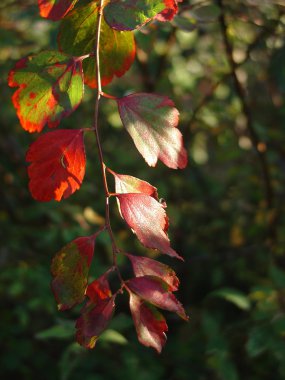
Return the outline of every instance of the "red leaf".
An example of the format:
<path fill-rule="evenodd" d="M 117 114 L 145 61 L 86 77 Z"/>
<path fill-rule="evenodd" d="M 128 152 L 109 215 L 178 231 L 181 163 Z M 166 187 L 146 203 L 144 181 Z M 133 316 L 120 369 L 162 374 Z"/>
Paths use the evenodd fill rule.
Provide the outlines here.
<path fill-rule="evenodd" d="M 9 86 L 14 87 L 20 87 L 15 91 L 12 100 L 21 124 L 24 129 L 30 132 L 40 132 L 46 124 L 51 128 L 56 126 L 60 123 L 61 119 L 70 115 L 78 106 L 82 100 L 84 87 L 83 80 L 82 62 L 77 60 L 57 51 L 44 51 L 20 60 L 10 72 L 8 79 Z"/>
<path fill-rule="evenodd" d="M 139 277 L 147 275 L 156 276 L 162 279 L 169 286 L 169 290 L 174 291 L 178 289 L 179 284 L 179 280 L 176 275 L 173 269 L 166 265 L 155 260 L 146 257 L 138 256 L 134 256 L 127 253 L 127 257 L 130 259 L 136 277 Z"/>
<path fill-rule="evenodd" d="M 90 284 L 89 284 L 87 288 L 86 295 L 88 296 L 92 303 L 96 304 L 100 301 L 111 297 L 112 295 L 108 280 L 107 278 L 108 272 L 107 272 L 101 276 Z"/>
<path fill-rule="evenodd" d="M 74 240 L 60 250 L 52 260 L 51 269 L 53 278 L 51 286 L 60 311 L 72 308 L 75 305 L 82 302 L 85 296 L 85 292 L 87 287 L 89 269 L 93 257 L 95 240 L 97 235 L 96 234 L 89 237 L 81 237 Z"/>
<path fill-rule="evenodd" d="M 170 246 L 170 242 L 167 235 L 168 225 L 168 218 L 162 205 L 149 195 L 132 193 L 130 194 L 123 194 L 117 195 L 117 199 L 119 200 L 121 215 L 126 222 L 133 230 L 143 245 L 149 248 L 157 249 L 170 256 L 182 259 Z"/>
<path fill-rule="evenodd" d="M 79 344 L 85 347 L 90 349 L 94 347 L 98 338 L 102 332 L 106 329 L 112 317 L 114 311 L 115 305 L 114 300 L 116 296 L 112 296 L 112 297 L 104 299 L 100 301 L 95 305 L 92 303 L 88 304 L 83 308 L 81 317 L 76 321 L 76 339 Z"/>
<path fill-rule="evenodd" d="M 114 176 L 115 180 L 115 185 L 116 193 L 142 193 L 150 196 L 157 200 L 158 200 L 157 188 L 154 187 L 147 182 L 132 176 L 120 174 L 118 174 L 114 172 L 110 169 L 107 170 Z"/>
<path fill-rule="evenodd" d="M 28 173 L 30 180 L 29 186 L 32 196 L 39 201 L 49 201 L 53 199 L 59 201 L 63 198 L 67 198 L 73 193 L 80 188 L 84 177 L 86 160 L 82 130 L 59 130 L 44 134 L 37 139 L 30 147 L 27 153 L 26 160 L 32 164 L 28 168 Z"/>
<path fill-rule="evenodd" d="M 167 21 L 171 21 L 175 15 L 178 11 L 178 7 L 177 2 L 176 0 L 164 0 L 165 6 L 166 8 L 161 12 L 157 15 L 154 17 L 159 21 L 163 21 L 161 22 Z M 184 1 L 182 0 L 177 0 L 180 1 Z"/>
<path fill-rule="evenodd" d="M 40 14 L 42 17 L 50 19 L 54 21 L 57 21 L 63 18 L 74 6 L 78 0 L 38 0 L 38 4 L 40 12 Z"/>
<path fill-rule="evenodd" d="M 160 313 L 154 308 L 147 304 L 140 298 L 133 293 L 130 293 L 130 308 L 131 312 L 134 322 L 138 337 L 140 343 L 148 347 L 153 347 L 159 354 L 166 341 L 166 337 L 165 333 L 168 329 L 166 322 L 162 314 Z"/>
<path fill-rule="evenodd" d="M 135 293 L 144 300 L 160 308 L 177 313 L 182 319 L 188 320 L 187 316 L 182 305 L 176 298 L 169 290 L 169 288 L 165 282 L 161 280 L 157 277 L 151 276 L 144 276 L 142 277 L 136 277 L 131 279 L 127 281 L 127 285 L 129 289 Z"/>
<path fill-rule="evenodd" d="M 155 166 L 159 158 L 167 166 L 174 169 L 179 168 L 184 168 L 187 164 L 187 153 L 183 145 L 183 140 L 181 132 L 176 128 L 178 124 L 179 116 L 178 110 L 174 107 L 174 103 L 167 97 L 154 94 L 139 93 L 135 93 L 117 100 L 120 116 L 123 124 L 131 136 L 138 150 L 150 166 Z"/>

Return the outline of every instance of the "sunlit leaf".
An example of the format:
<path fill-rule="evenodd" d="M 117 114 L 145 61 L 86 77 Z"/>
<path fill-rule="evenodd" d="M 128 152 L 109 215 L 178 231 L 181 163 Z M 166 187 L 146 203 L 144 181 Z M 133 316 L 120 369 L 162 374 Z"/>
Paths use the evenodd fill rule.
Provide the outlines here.
<path fill-rule="evenodd" d="M 67 117 L 77 108 L 81 101 L 83 96 L 83 78 L 82 65 L 81 61 L 56 51 L 46 51 L 21 59 L 10 72 L 8 80 L 10 87 L 20 87 L 13 95 L 13 103 L 22 126 L 26 130 L 30 132 L 41 131 L 46 124 L 50 127 L 56 127 L 60 122 L 63 117 Z"/>
<path fill-rule="evenodd" d="M 125 175 L 116 173 L 109 169 L 108 169 L 110 173 L 112 173 L 115 179 L 115 185 L 116 193 L 140 193 L 145 194 L 151 196 L 157 200 L 158 200 L 157 189 L 147 182 L 139 179 L 135 177 L 129 175 Z"/>
<path fill-rule="evenodd" d="M 95 1 L 88 4 L 77 8 L 67 15 L 62 21 L 58 38 L 60 49 L 64 52 L 76 56 L 80 56 L 94 52 L 96 36 L 96 23 L 98 11 L 98 5 Z M 112 81 L 114 76 L 120 77 L 130 68 L 135 56 L 135 45 L 133 33 L 129 32 L 119 32 L 109 27 L 103 19 L 101 24 L 100 41 L 100 68 L 102 85 L 105 85 Z M 84 59 L 83 65 L 85 82 L 92 87 L 96 87 L 95 56 Z"/>
<path fill-rule="evenodd" d="M 113 28 L 117 30 L 133 30 L 145 24 L 155 18 L 159 19 L 161 21 L 171 20 L 177 11 L 177 5 L 176 0 L 155 0 L 151 1 L 143 0 L 111 0 L 104 8 L 104 16 L 108 24 Z"/>
<path fill-rule="evenodd" d="M 168 225 L 168 218 L 162 205 L 149 195 L 132 193 L 128 194 L 121 194 L 116 196 L 119 202 L 121 214 L 123 218 L 130 227 L 136 234 L 141 243 L 146 247 L 160 250 L 161 252 L 173 257 L 181 258 L 170 246 L 170 242 L 167 235 Z"/>
<path fill-rule="evenodd" d="M 82 302 L 84 299 L 88 281 L 89 268 L 92 260 L 96 235 L 89 237 L 81 237 L 76 239 L 61 249 L 52 260 L 51 271 L 53 277 L 52 284 L 52 289 L 56 299 L 59 310 L 65 310 L 71 308 L 75 305 Z"/>
<path fill-rule="evenodd" d="M 38 4 L 40 12 L 40 14 L 42 17 L 50 19 L 54 21 L 57 21 L 64 17 L 74 6 L 78 0 L 38 0 Z"/>
<path fill-rule="evenodd" d="M 29 186 L 32 196 L 39 201 L 49 201 L 53 199 L 59 201 L 63 198 L 67 198 L 73 193 L 80 188 L 84 177 L 86 160 L 82 130 L 59 130 L 44 134 L 37 139 L 30 147 L 26 156 L 26 160 L 31 163 L 28 169 L 28 174 L 30 179 Z"/>
<path fill-rule="evenodd" d="M 120 114 L 123 124 L 131 136 L 138 150 L 150 166 L 155 166 L 159 158 L 165 165 L 171 168 L 184 168 L 187 164 L 187 153 L 183 145 L 183 140 L 181 132 L 176 128 L 178 124 L 179 116 L 178 110 L 174 107 L 174 103 L 167 97 L 154 94 L 140 93 L 136 93 L 125 97 L 118 99 L 118 105 Z"/>
<path fill-rule="evenodd" d="M 92 302 L 92 303 L 96 304 L 98 302 L 107 298 L 110 298 L 112 295 L 111 291 L 107 277 L 108 275 L 108 271 L 88 285 L 87 289 L 86 294 Z"/>
<path fill-rule="evenodd" d="M 148 347 L 153 347 L 159 354 L 166 341 L 166 337 L 165 333 L 168 329 L 166 322 L 162 314 L 158 312 L 155 308 L 148 304 L 144 302 L 141 298 L 130 292 L 130 308 L 131 312 L 134 322 L 137 333 L 138 339 L 140 343 Z"/>

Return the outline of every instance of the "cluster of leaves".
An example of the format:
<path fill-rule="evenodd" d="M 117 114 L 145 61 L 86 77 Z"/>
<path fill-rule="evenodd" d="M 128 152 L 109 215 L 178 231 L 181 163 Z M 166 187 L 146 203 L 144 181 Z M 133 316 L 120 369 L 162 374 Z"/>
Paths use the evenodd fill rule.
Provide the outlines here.
<path fill-rule="evenodd" d="M 98 110 L 100 95 L 110 98 L 116 102 L 122 123 L 132 138 L 137 149 L 150 166 L 155 166 L 159 158 L 169 169 L 186 168 L 187 156 L 180 131 L 177 129 L 179 114 L 170 98 L 158 94 L 136 93 L 118 98 L 103 93 L 100 87 L 109 83 L 115 75 L 120 77 L 130 68 L 135 56 L 134 30 L 153 20 L 164 21 L 171 20 L 177 11 L 177 2 L 164 0 L 146 1 L 116 0 L 108 2 L 94 1 L 81 5 L 78 1 L 52 0 L 38 0 L 41 16 L 56 21 L 62 19 L 58 36 L 59 50 L 46 51 L 21 59 L 10 72 L 8 81 L 11 87 L 18 87 L 13 96 L 13 102 L 22 127 L 29 132 L 41 132 L 46 125 L 50 128 L 55 128 L 79 106 L 83 97 L 85 84 L 97 90 L 94 124 L 87 129 L 62 129 L 42 134 L 29 148 L 26 157 L 28 164 L 29 186 L 32 196 L 39 201 L 61 200 L 68 197 L 80 188 L 84 178 L 86 162 L 84 139 L 84 134 L 95 131 L 101 164 L 106 200 L 106 224 L 91 236 L 77 238 L 60 250 L 52 261 L 52 288 L 60 310 L 66 310 L 86 300 L 76 324 L 78 342 L 88 348 L 93 348 L 98 338 L 106 328 L 114 313 L 116 296 L 126 290 L 129 294 L 131 312 L 139 340 L 142 344 L 152 347 L 160 352 L 166 340 L 167 323 L 156 307 L 176 313 L 187 321 L 185 310 L 173 294 L 178 289 L 178 279 L 171 268 L 155 260 L 121 252 L 116 246 L 109 220 L 109 197 L 116 197 L 121 216 L 137 236 L 143 245 L 175 258 L 182 259 L 171 247 L 167 233 L 169 222 L 165 211 L 166 203 L 159 200 L 156 188 L 144 181 L 131 176 L 116 173 L 104 164 L 98 131 Z M 96 238 L 104 229 L 109 233 L 113 249 L 113 267 L 89 284 L 89 270 L 93 256 Z M 117 254 L 125 254 L 131 262 L 135 277 L 123 281 L 117 262 Z M 111 292 L 108 276 L 114 269 L 117 273 L 121 284 L 118 290 Z M 106 173 L 111 174 L 115 180 L 115 192 L 109 192 Z"/>

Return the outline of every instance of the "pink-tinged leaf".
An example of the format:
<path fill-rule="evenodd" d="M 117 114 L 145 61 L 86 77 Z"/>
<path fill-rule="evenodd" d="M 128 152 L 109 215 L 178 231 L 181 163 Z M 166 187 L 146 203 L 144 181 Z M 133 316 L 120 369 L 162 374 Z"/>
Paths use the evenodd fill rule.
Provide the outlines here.
<path fill-rule="evenodd" d="M 54 21 L 57 21 L 63 18 L 74 6 L 78 0 L 38 0 L 38 4 L 40 12 L 40 14 L 42 17 L 50 19 Z"/>
<path fill-rule="evenodd" d="M 148 195 L 131 193 L 132 194 L 118 194 L 117 198 L 119 202 L 122 217 L 135 233 L 143 245 L 149 248 L 157 249 L 170 256 L 182 259 L 170 246 L 170 242 L 167 235 L 168 225 L 168 218 L 164 209 L 163 206 L 152 197 Z"/>
<path fill-rule="evenodd" d="M 88 274 L 94 251 L 95 240 L 97 235 L 93 235 L 89 237 L 81 237 L 74 240 L 59 251 L 52 260 L 51 271 L 53 278 L 51 285 L 59 310 L 64 310 L 72 308 L 73 306 L 82 302 L 85 296 L 88 280 Z"/>
<path fill-rule="evenodd" d="M 155 260 L 146 257 L 127 254 L 127 256 L 130 260 L 136 277 L 141 277 L 147 275 L 155 276 L 158 277 L 168 284 L 170 291 L 177 291 L 179 284 L 179 280 L 176 275 L 173 269 L 166 265 Z"/>
<path fill-rule="evenodd" d="M 130 290 L 135 293 L 141 298 L 159 308 L 173 312 L 177 313 L 182 319 L 188 320 L 187 316 L 182 305 L 170 291 L 169 286 L 165 282 L 161 280 L 157 277 L 151 276 L 144 276 L 142 277 L 136 277 L 131 279 L 127 281 L 127 285 Z"/>
<path fill-rule="evenodd" d="M 124 126 L 132 138 L 138 150 L 150 166 L 155 166 L 159 158 L 166 166 L 174 169 L 183 168 L 187 165 L 187 153 L 183 145 L 183 140 L 181 132 L 177 128 L 179 117 L 179 111 L 174 107 L 174 103 L 167 97 L 154 94 L 140 93 L 135 93 L 122 98 L 118 99 L 118 106 L 121 119 Z"/>
<path fill-rule="evenodd" d="M 58 37 L 58 43 L 61 51 L 74 56 L 81 56 L 86 54 L 94 53 L 96 38 L 96 26 L 98 11 L 98 2 L 92 1 L 85 5 L 78 7 L 71 12 L 62 20 Z M 111 82 L 114 76 L 120 77 L 129 69 L 133 62 L 135 57 L 135 44 L 133 32 L 118 32 L 113 29 L 102 19 L 100 35 L 100 64 L 101 82 L 103 86 Z M 97 85 L 95 65 L 95 54 L 83 61 L 84 79 L 86 84 L 93 88 Z"/>
<path fill-rule="evenodd" d="M 82 62 L 57 51 L 45 51 L 20 60 L 10 72 L 8 79 L 9 86 L 14 87 L 19 87 L 14 94 L 12 100 L 22 127 L 29 132 L 40 132 L 46 124 L 51 128 L 58 126 L 62 118 L 69 116 L 78 106 L 82 100 L 84 88 L 83 79 Z"/>
<path fill-rule="evenodd" d="M 116 193 L 122 193 L 120 194 L 129 193 L 140 193 L 148 195 L 154 198 L 154 199 L 158 200 L 157 188 L 153 187 L 152 185 L 145 181 L 139 179 L 135 177 L 128 175 L 118 174 L 114 172 L 110 169 L 107 170 L 114 176 L 115 180 L 115 187 Z"/>
<path fill-rule="evenodd" d="M 133 293 L 130 293 L 130 308 L 132 316 L 135 326 L 138 338 L 141 344 L 145 345 L 145 346 L 154 348 L 158 353 L 160 353 L 166 341 L 166 337 L 165 333 L 168 329 L 166 322 L 162 314 L 158 312 L 155 308 L 148 304 L 147 304 L 140 298 Z"/>
<path fill-rule="evenodd" d="M 182 0 L 177 0 L 179 1 L 173 0 L 164 0 L 165 5 L 165 9 L 156 16 L 155 17 L 156 20 L 164 22 L 167 21 L 171 21 L 178 11 L 178 7 L 177 2 L 184 1 Z"/>
<path fill-rule="evenodd" d="M 90 349 L 94 348 L 96 342 L 101 334 L 107 327 L 112 317 L 114 311 L 115 305 L 114 300 L 116 296 L 112 296 L 112 297 L 104 299 L 95 304 L 91 303 L 87 304 L 83 309 L 81 313 L 81 317 L 76 321 L 76 339 L 79 344 L 85 347 Z"/>
<path fill-rule="evenodd" d="M 178 10 L 177 4 L 176 0 L 154 0 L 150 1 L 142 0 L 110 0 L 104 8 L 104 16 L 107 23 L 113 28 L 120 31 L 133 30 L 142 26 L 151 20 L 156 19 L 160 21 L 167 21 L 172 19 Z"/>
<path fill-rule="evenodd" d="M 107 272 L 101 276 L 90 284 L 88 285 L 86 293 L 90 300 L 93 304 L 97 304 L 98 302 L 107 298 L 110 298 L 112 295 L 108 280 L 107 278 L 108 272 Z"/>
<path fill-rule="evenodd" d="M 26 156 L 26 160 L 31 163 L 28 169 L 28 174 L 30 179 L 29 186 L 32 196 L 39 201 L 49 201 L 53 199 L 59 201 L 63 198 L 67 198 L 73 193 L 80 188 L 84 177 L 86 161 L 83 134 L 83 130 L 59 130 L 44 134 L 37 139 L 30 147 Z"/>

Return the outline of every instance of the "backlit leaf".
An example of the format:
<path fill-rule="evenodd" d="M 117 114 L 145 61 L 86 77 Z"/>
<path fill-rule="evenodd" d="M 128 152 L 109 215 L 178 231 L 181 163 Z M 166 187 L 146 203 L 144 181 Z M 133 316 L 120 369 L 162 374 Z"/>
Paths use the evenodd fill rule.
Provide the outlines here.
<path fill-rule="evenodd" d="M 52 284 L 52 289 L 56 299 L 59 310 L 65 310 L 71 308 L 75 305 L 82 302 L 84 299 L 87 286 L 89 269 L 92 259 L 94 251 L 94 247 L 96 235 L 89 237 L 81 237 L 76 239 L 61 249 L 52 260 L 51 271 L 53 277 Z"/>
<path fill-rule="evenodd" d="M 20 60 L 10 72 L 8 82 L 11 87 L 19 87 L 13 95 L 13 103 L 22 126 L 26 130 L 30 132 L 40 132 L 46 124 L 51 128 L 57 126 L 63 117 L 69 116 L 78 106 L 82 99 L 84 91 L 82 65 L 81 61 L 56 51 L 46 51 L 30 56 Z"/>
<path fill-rule="evenodd" d="M 182 259 L 170 246 L 170 242 L 167 235 L 168 225 L 168 218 L 162 205 L 149 195 L 143 194 L 129 193 L 131 194 L 121 194 L 116 196 L 119 201 L 120 209 L 122 217 L 135 233 L 143 245 L 149 248 L 157 249 L 170 256 Z"/>
<path fill-rule="evenodd" d="M 135 177 L 128 175 L 118 174 L 109 169 L 107 170 L 114 176 L 115 180 L 115 187 L 116 193 L 142 193 L 151 196 L 157 200 L 158 199 L 157 190 L 156 188 L 151 185 L 147 182 L 139 179 Z"/>
<path fill-rule="evenodd" d="M 130 292 L 130 308 L 133 319 L 137 333 L 138 339 L 140 343 L 148 347 L 153 347 L 159 354 L 166 341 L 166 337 L 165 333 L 168 329 L 166 322 L 162 314 L 158 312 L 155 308 L 150 305 L 146 304 L 141 298 Z"/>
<path fill-rule="evenodd" d="M 113 28 L 117 30 L 133 30 L 147 23 L 152 19 L 156 18 L 162 21 L 171 20 L 177 11 L 177 4 L 175 0 L 155 0 L 151 1 L 143 0 L 111 0 L 104 8 L 104 16 L 108 24 Z"/>
<path fill-rule="evenodd" d="M 167 97 L 154 94 L 140 93 L 135 93 L 117 100 L 118 104 L 120 116 L 123 124 L 131 136 L 138 150 L 150 166 L 155 166 L 159 158 L 165 165 L 171 168 L 184 168 L 187 164 L 187 153 L 183 145 L 183 140 L 181 132 L 176 128 L 178 124 L 179 116 L 178 110 L 174 107 L 174 103 Z"/>
<path fill-rule="evenodd" d="M 90 284 L 88 285 L 87 289 L 86 294 L 92 302 L 92 303 L 96 304 L 98 302 L 107 298 L 110 298 L 112 295 L 107 277 L 108 273 L 107 271 L 106 273 L 101 276 Z"/>
<path fill-rule="evenodd" d="M 80 56 L 94 52 L 96 36 L 96 23 L 98 11 L 98 5 L 95 1 L 88 4 L 77 8 L 68 14 L 62 21 L 58 38 L 60 49 L 66 53 L 77 56 Z M 100 37 L 100 68 L 102 85 L 105 85 L 112 81 L 114 76 L 120 77 L 130 68 L 135 56 L 135 45 L 133 33 L 129 32 L 119 32 L 109 27 L 102 18 Z M 85 83 L 92 87 L 96 87 L 95 56 L 85 59 L 83 62 L 84 75 Z"/>
<path fill-rule="evenodd" d="M 89 349 L 94 348 L 98 338 L 101 334 L 107 327 L 112 317 L 114 311 L 115 305 L 114 300 L 116 296 L 113 296 L 100 300 L 95 306 L 92 302 L 87 304 L 83 309 L 81 313 L 81 317 L 76 321 L 76 339 L 79 344 Z"/>
<path fill-rule="evenodd" d="M 139 277 L 147 275 L 157 276 L 169 285 L 169 290 L 174 291 L 178 289 L 179 284 L 179 280 L 176 275 L 173 269 L 166 265 L 155 260 L 146 257 L 127 254 L 127 256 L 130 260 L 136 277 Z"/>
<path fill-rule="evenodd" d="M 30 179 L 29 186 L 32 196 L 39 201 L 49 201 L 53 199 L 59 201 L 63 198 L 67 198 L 73 193 L 80 188 L 84 177 L 86 160 L 82 130 L 59 130 L 44 134 L 37 139 L 30 147 L 26 156 L 26 160 L 31 163 L 28 169 L 28 174 Z"/>
<path fill-rule="evenodd" d="M 78 0 L 38 0 L 38 4 L 40 12 L 40 14 L 42 17 L 50 19 L 54 21 L 57 21 L 64 17 L 74 6 Z"/>
<path fill-rule="evenodd" d="M 173 312 L 177 313 L 182 319 L 188 320 L 187 316 L 182 305 L 171 292 L 168 285 L 157 277 L 151 276 L 142 276 L 133 278 L 127 281 L 127 285 L 130 290 L 135 293 L 141 298 L 159 308 Z"/>

